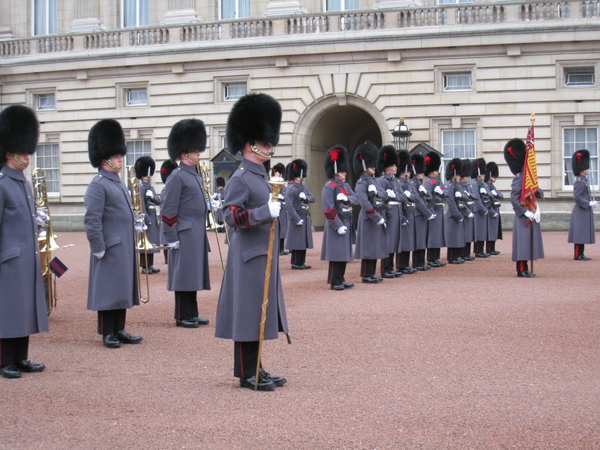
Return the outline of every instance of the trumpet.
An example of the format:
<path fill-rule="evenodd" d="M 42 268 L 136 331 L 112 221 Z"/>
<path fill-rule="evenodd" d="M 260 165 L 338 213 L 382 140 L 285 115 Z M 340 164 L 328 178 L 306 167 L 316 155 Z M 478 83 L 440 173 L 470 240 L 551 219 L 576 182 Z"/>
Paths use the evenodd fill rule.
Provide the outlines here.
<path fill-rule="evenodd" d="M 201 177 L 203 182 L 203 186 L 205 193 L 205 199 L 210 210 L 209 220 L 212 220 L 212 224 L 209 225 L 210 228 L 214 229 L 217 239 L 217 244 L 223 270 L 225 269 L 224 264 L 216 223 L 216 218 L 211 206 L 211 200 L 209 192 L 210 190 L 210 180 L 209 169 L 207 163 L 198 161 L 196 167 L 197 172 Z M 227 239 L 228 237 L 227 228 L 225 228 Z"/>
<path fill-rule="evenodd" d="M 58 297 L 56 286 L 56 277 L 50 268 L 50 263 L 52 259 L 51 253 L 66 248 L 73 246 L 75 244 L 69 244 L 65 246 L 60 246 L 56 241 L 56 237 L 53 232 L 53 228 L 49 212 L 49 206 L 47 192 L 45 172 L 43 169 L 39 168 L 34 170 L 32 177 L 35 207 L 39 217 L 44 217 L 45 223 L 41 226 L 42 230 L 39 234 L 38 241 L 42 271 L 44 282 L 47 307 L 47 313 L 49 316 L 57 305 Z"/>

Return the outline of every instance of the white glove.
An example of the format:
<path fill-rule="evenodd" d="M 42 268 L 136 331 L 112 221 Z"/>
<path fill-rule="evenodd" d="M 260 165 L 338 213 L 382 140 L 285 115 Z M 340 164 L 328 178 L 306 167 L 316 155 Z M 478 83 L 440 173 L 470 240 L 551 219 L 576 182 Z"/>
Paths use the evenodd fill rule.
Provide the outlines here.
<path fill-rule="evenodd" d="M 482 187 L 481 189 L 480 187 L 480 193 L 483 194 L 487 194 L 487 193 L 486 189 Z"/>
<path fill-rule="evenodd" d="M 37 225 L 41 226 L 45 225 L 48 219 L 48 215 L 41 209 L 38 209 L 36 213 L 36 219 Z"/>
<path fill-rule="evenodd" d="M 460 191 L 456 191 L 455 193 L 455 197 L 457 198 L 461 198 L 462 196 L 461 192 Z"/>
<path fill-rule="evenodd" d="M 143 232 L 143 231 L 147 230 L 148 227 L 143 223 L 139 222 L 138 221 L 135 225 L 135 231 L 139 233 Z"/>
<path fill-rule="evenodd" d="M 301 199 L 306 200 L 306 196 L 304 192 L 300 192 L 299 197 Z"/>
<path fill-rule="evenodd" d="M 538 209 L 534 214 L 534 218 L 537 223 L 539 223 L 541 218 L 540 216 L 540 212 Z"/>
<path fill-rule="evenodd" d="M 371 184 L 368 187 L 368 191 L 370 192 L 377 193 L 377 189 L 375 185 Z"/>
<path fill-rule="evenodd" d="M 418 189 L 419 191 L 424 193 L 427 194 L 427 191 L 425 187 L 421 185 Z"/>
<path fill-rule="evenodd" d="M 278 200 L 284 200 L 285 198 L 282 194 L 278 194 Z"/>
<path fill-rule="evenodd" d="M 295 224 L 298 226 L 302 226 L 304 224 L 304 220 L 302 219 L 301 219 Z"/>
<path fill-rule="evenodd" d="M 473 218 L 474 216 L 474 214 L 473 213 L 469 213 L 467 217 L 469 218 Z"/>
<path fill-rule="evenodd" d="M 427 219 L 428 221 L 433 220 L 438 216 L 435 214 L 431 214 L 431 216 Z"/>
<path fill-rule="evenodd" d="M 598 202 L 594 200 L 593 200 L 589 202 L 589 206 L 595 208 L 598 206 Z"/>
<path fill-rule="evenodd" d="M 102 259 L 105 254 L 105 253 L 104 249 L 103 251 L 94 253 L 92 254 L 98 259 Z"/>
<path fill-rule="evenodd" d="M 169 248 L 174 249 L 179 249 L 179 241 L 174 241 L 176 242 L 168 243 L 167 245 Z"/>
<path fill-rule="evenodd" d="M 213 211 L 219 208 L 220 207 L 219 202 L 218 200 L 211 200 L 210 205 L 211 203 L 211 208 Z"/>
<path fill-rule="evenodd" d="M 441 195 L 445 194 L 444 193 L 441 187 L 440 186 L 436 186 L 434 190 L 437 193 Z"/>
<path fill-rule="evenodd" d="M 498 196 L 498 194 L 496 190 L 491 190 L 491 194 L 496 197 Z"/>
<path fill-rule="evenodd" d="M 387 189 L 386 192 L 388 196 L 388 197 L 393 198 L 397 198 L 397 196 L 394 190 L 390 189 Z"/>
<path fill-rule="evenodd" d="M 346 226 L 342 226 L 337 229 L 337 233 L 340 235 L 345 235 L 347 232 L 347 228 Z"/>
<path fill-rule="evenodd" d="M 536 215 L 532 212 L 528 210 L 523 214 L 529 219 L 532 220 L 534 220 L 535 216 Z"/>
<path fill-rule="evenodd" d="M 270 214 L 272 219 L 279 217 L 281 209 L 281 203 L 278 201 L 269 201 L 268 204 Z"/>
<path fill-rule="evenodd" d="M 154 197 L 154 195 L 152 191 L 151 190 L 147 190 L 145 196 L 151 199 L 155 198 Z"/>
<path fill-rule="evenodd" d="M 411 198 L 411 192 L 408 190 L 406 190 L 403 192 L 405 196 L 409 199 Z"/>
<path fill-rule="evenodd" d="M 498 217 L 498 213 L 495 213 L 491 216 L 494 218 Z"/>
<path fill-rule="evenodd" d="M 385 219 L 383 218 L 381 218 L 377 224 L 379 227 L 379 225 L 383 225 L 385 228 Z"/>
<path fill-rule="evenodd" d="M 340 192 L 340 193 L 337 194 L 336 200 L 339 201 L 348 201 L 348 199 L 346 195 Z"/>

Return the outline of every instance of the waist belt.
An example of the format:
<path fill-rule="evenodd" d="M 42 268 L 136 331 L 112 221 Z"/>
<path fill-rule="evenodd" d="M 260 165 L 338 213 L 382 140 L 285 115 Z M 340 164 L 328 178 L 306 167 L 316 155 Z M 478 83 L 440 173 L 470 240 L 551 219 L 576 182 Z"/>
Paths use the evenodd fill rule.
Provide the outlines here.
<path fill-rule="evenodd" d="M 388 201 L 388 205 L 392 206 L 396 206 L 400 204 L 400 202 L 396 201 Z"/>

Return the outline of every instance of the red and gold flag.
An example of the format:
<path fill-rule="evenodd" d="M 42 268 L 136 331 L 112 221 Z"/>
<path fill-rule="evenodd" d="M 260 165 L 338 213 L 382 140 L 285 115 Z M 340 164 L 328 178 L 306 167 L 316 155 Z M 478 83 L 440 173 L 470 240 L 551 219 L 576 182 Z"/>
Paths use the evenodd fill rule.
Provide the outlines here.
<path fill-rule="evenodd" d="M 534 123 L 535 119 L 532 113 L 531 124 L 527 135 L 526 148 L 526 156 L 523 170 L 522 187 L 520 201 L 520 203 L 530 211 L 535 212 L 537 208 L 537 202 L 536 193 L 539 187 L 535 150 L 534 137 Z"/>

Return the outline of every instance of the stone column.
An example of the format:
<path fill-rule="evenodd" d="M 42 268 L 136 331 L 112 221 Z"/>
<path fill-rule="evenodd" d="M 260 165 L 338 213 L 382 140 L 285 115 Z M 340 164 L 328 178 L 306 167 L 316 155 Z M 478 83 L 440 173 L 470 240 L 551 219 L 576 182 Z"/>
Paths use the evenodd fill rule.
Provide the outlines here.
<path fill-rule="evenodd" d="M 11 0 L 0 0 L 0 41 L 4 40 L 13 39 L 15 38 L 13 31 L 11 27 Z"/>
<path fill-rule="evenodd" d="M 87 32 L 107 29 L 102 23 L 99 17 L 99 0 L 75 0 L 74 9 L 74 19 L 70 25 L 69 32 Z"/>
<path fill-rule="evenodd" d="M 195 23 L 200 22 L 200 19 L 195 8 L 195 0 L 168 0 L 168 10 L 161 22 L 162 25 L 178 24 Z"/>

